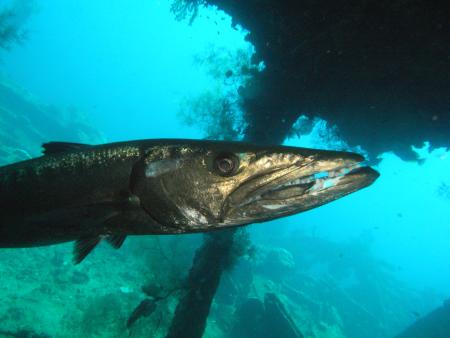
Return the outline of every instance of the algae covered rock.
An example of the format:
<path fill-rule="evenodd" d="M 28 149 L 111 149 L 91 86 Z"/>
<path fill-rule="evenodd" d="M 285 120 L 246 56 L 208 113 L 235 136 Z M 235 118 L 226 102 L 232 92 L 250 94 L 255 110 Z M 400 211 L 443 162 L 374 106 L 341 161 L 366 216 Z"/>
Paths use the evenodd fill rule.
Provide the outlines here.
<path fill-rule="evenodd" d="M 261 273 L 266 276 L 275 281 L 281 280 L 291 273 L 295 270 L 295 262 L 293 256 L 290 251 L 283 248 L 269 247 L 271 248 L 260 248 L 258 251 L 256 271 Z"/>
<path fill-rule="evenodd" d="M 264 303 L 256 298 L 249 298 L 242 304 L 236 313 L 238 320 L 232 331 L 230 336 L 236 338 L 249 338 L 253 337 L 270 338 L 276 338 L 280 337 L 287 338 L 302 338 L 304 337 L 296 325 L 294 320 L 288 312 L 280 299 L 273 293 L 267 293 L 264 298 Z"/>

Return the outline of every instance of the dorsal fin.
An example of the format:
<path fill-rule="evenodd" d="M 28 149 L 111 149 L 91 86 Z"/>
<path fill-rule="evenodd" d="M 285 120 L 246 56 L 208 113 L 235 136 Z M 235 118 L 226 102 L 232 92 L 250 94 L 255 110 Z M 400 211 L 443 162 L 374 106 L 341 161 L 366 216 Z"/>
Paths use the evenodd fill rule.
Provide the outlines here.
<path fill-rule="evenodd" d="M 86 257 L 97 245 L 100 242 L 101 238 L 100 236 L 94 236 L 92 237 L 83 237 L 79 239 L 75 242 L 74 251 L 74 255 L 73 260 L 75 264 L 78 264 L 82 262 Z"/>
<path fill-rule="evenodd" d="M 60 142 L 48 142 L 50 143 L 45 143 L 42 145 L 43 149 L 43 154 L 46 155 L 60 153 L 71 151 L 82 150 L 91 147 L 90 145 L 80 143 Z"/>
<path fill-rule="evenodd" d="M 107 241 L 113 248 L 118 249 L 122 246 L 126 238 L 126 235 L 124 234 L 120 234 L 116 235 L 111 235 L 106 238 Z"/>

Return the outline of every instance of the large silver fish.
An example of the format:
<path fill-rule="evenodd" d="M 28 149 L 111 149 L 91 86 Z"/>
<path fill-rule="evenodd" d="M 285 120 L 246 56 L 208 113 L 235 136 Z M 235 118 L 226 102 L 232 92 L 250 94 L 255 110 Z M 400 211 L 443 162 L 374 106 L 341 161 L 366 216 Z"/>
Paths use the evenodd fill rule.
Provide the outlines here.
<path fill-rule="evenodd" d="M 44 156 L 5 166 L 0 168 L 0 247 L 31 247 L 75 240 L 75 262 L 79 262 L 104 238 L 116 247 L 120 247 L 127 235 L 172 234 L 202 232 L 265 221 L 301 212 L 319 206 L 370 185 L 380 175 L 374 170 L 361 164 L 365 158 L 355 153 L 277 146 L 260 146 L 236 142 L 222 142 L 173 139 L 169 140 L 145 140 L 98 145 L 94 146 L 79 144 L 55 142 L 44 144 Z"/>

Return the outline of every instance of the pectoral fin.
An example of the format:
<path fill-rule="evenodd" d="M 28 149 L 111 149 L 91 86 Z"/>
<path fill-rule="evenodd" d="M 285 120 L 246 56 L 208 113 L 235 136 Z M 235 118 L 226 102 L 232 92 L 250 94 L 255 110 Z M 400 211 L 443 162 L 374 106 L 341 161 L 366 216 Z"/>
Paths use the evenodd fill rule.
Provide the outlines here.
<path fill-rule="evenodd" d="M 117 234 L 119 235 L 111 235 L 106 238 L 107 241 L 113 248 L 118 249 L 122 246 L 126 238 L 126 235 L 122 234 Z"/>
<path fill-rule="evenodd" d="M 101 238 L 100 236 L 97 236 L 93 237 L 84 237 L 79 239 L 75 242 L 74 251 L 74 255 L 73 260 L 75 264 L 77 264 L 81 263 L 98 244 L 100 242 Z"/>

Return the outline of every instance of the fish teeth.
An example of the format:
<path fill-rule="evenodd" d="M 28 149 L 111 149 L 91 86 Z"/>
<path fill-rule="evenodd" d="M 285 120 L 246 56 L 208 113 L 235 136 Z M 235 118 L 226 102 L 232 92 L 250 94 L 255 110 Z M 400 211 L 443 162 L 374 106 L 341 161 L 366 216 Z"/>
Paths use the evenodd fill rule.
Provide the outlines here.
<path fill-rule="evenodd" d="M 290 187 L 288 186 L 307 184 L 313 182 L 320 182 L 341 177 L 344 176 L 353 170 L 361 167 L 361 164 L 355 164 L 350 166 L 340 168 L 333 170 L 321 172 L 305 177 L 295 179 L 287 182 L 281 185 L 281 187 Z"/>
<path fill-rule="evenodd" d="M 314 183 L 314 185 L 308 190 L 314 193 L 321 190 L 326 189 L 335 185 L 336 185 L 340 178 L 344 176 L 353 170 L 361 167 L 361 164 L 355 164 L 350 166 L 338 168 L 334 170 L 319 172 L 313 175 L 297 178 L 286 182 L 270 190 L 273 191 L 283 188 L 300 185 L 306 185 L 304 184 Z M 246 200 L 246 202 L 241 204 L 240 207 L 253 203 L 262 199 L 262 195 L 256 195 Z M 274 205 L 266 205 L 265 208 L 268 209 L 272 208 L 274 210 Z"/>

